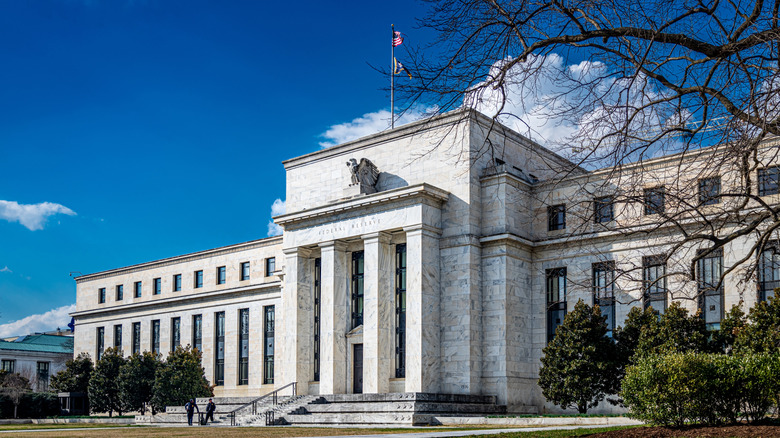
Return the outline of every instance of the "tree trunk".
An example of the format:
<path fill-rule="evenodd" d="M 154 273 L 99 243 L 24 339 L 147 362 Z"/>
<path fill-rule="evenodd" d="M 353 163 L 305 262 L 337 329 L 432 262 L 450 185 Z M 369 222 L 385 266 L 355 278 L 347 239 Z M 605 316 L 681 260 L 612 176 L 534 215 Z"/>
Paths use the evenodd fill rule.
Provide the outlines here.
<path fill-rule="evenodd" d="M 18 418 L 17 415 L 18 404 L 14 404 L 14 419 Z"/>

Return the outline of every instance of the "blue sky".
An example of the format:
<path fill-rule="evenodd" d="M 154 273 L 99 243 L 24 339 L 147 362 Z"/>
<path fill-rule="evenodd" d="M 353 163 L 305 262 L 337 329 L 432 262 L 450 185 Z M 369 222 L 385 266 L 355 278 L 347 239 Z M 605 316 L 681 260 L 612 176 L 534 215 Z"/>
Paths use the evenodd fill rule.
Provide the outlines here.
<path fill-rule="evenodd" d="M 268 236 L 272 203 L 285 197 L 282 160 L 317 150 L 323 145 L 381 128 L 390 102 L 383 88 L 389 80 L 368 66 L 389 64 L 390 23 L 406 34 L 407 41 L 424 44 L 431 36 L 414 29 L 415 18 L 424 16 L 424 6 L 410 0 L 379 3 L 359 1 L 317 2 L 203 1 L 41 0 L 40 2 L 0 1 L 0 250 L 0 336 L 38 326 L 21 324 L 35 315 L 58 309 L 41 318 L 52 327 L 68 324 L 66 314 L 75 299 L 75 282 L 68 276 L 73 270 L 84 274 Z"/>

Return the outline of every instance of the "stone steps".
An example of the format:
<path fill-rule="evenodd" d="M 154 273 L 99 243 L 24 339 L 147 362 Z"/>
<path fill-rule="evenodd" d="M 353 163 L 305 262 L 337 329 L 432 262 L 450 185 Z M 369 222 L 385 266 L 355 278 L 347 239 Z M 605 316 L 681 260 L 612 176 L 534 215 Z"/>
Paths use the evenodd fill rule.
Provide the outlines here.
<path fill-rule="evenodd" d="M 275 424 L 289 424 L 285 419 L 286 416 L 296 412 L 304 411 L 303 407 L 308 405 L 318 399 L 318 396 L 298 396 L 288 398 L 285 402 L 277 405 L 266 406 L 263 408 L 258 407 L 257 414 L 245 415 L 238 416 L 236 420 L 237 425 L 266 426 L 266 413 L 270 411 L 274 411 L 274 416 Z"/>
<path fill-rule="evenodd" d="M 468 414 L 503 414 L 507 410 L 502 406 L 485 404 L 459 403 L 412 402 L 399 401 L 395 402 L 369 402 L 359 403 L 353 402 L 329 403 L 319 404 L 315 403 L 304 406 L 304 409 L 309 413 L 360 413 L 383 412 L 449 413 Z"/>
<path fill-rule="evenodd" d="M 295 425 L 337 424 L 342 425 L 426 425 L 434 421 L 436 416 L 448 415 L 459 416 L 478 416 L 502 414 L 506 413 L 506 406 L 496 405 L 496 398 L 492 396 L 478 396 L 447 394 L 407 393 L 388 393 L 386 394 L 340 394 L 316 396 L 307 404 L 302 404 L 299 408 L 287 411 L 283 416 L 284 422 Z"/>

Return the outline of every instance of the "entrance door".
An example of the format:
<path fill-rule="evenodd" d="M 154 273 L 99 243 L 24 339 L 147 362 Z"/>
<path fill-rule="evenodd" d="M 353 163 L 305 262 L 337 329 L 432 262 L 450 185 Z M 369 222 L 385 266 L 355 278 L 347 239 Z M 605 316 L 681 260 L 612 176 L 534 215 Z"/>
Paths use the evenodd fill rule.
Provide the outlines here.
<path fill-rule="evenodd" d="M 363 344 L 354 344 L 353 349 L 353 393 L 357 394 L 361 394 L 363 385 Z"/>

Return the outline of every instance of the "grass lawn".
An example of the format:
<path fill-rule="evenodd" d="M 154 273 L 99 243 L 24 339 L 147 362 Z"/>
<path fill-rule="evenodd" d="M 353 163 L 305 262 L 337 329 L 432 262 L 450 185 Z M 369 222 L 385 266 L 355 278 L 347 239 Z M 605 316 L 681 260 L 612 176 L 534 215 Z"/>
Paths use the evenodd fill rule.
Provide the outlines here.
<path fill-rule="evenodd" d="M 103 428 L 107 427 L 111 428 L 132 427 L 141 427 L 135 425 L 113 424 L 76 423 L 64 423 L 62 424 L 12 424 L 0 425 L 0 432 L 4 431 L 19 430 L 34 430 L 45 429 L 92 428 Z"/>
<path fill-rule="evenodd" d="M 472 427 L 466 428 L 437 427 L 413 428 L 341 428 L 255 427 L 232 428 L 218 427 L 142 427 L 114 426 L 109 430 L 60 430 L 47 432 L 42 430 L 54 428 L 65 429 L 72 429 L 88 427 L 106 427 L 102 425 L 70 425 L 48 425 L 44 428 L 39 425 L 16 425 L 14 430 L 36 430 L 36 432 L 27 432 L 18 434 L 8 433 L 1 433 L 0 437 L 8 436 L 45 437 L 81 437 L 122 438 L 139 437 L 148 438 L 161 436 L 170 437 L 194 437 L 211 438 L 258 437 L 281 438 L 344 435 L 356 435 L 425 432 L 442 432 L 458 430 L 466 430 L 485 429 Z M 488 437 L 513 438 L 540 438 L 544 437 L 559 438 L 579 436 L 621 428 L 607 428 L 551 431 L 537 432 L 520 432 L 489 435 L 481 435 L 480 438 Z M 0 430 L 11 430 L 4 427 Z"/>

